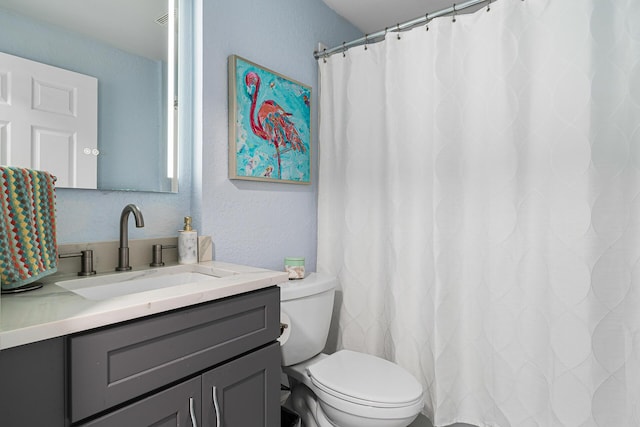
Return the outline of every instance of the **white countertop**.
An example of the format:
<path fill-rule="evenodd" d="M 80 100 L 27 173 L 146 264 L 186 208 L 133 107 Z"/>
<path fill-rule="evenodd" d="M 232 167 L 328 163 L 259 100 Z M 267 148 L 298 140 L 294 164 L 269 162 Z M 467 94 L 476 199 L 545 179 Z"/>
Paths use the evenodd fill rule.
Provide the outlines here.
<path fill-rule="evenodd" d="M 213 280 L 181 285 L 110 298 L 105 300 L 88 300 L 55 284 L 61 280 L 78 279 L 75 275 L 47 277 L 43 288 L 23 293 L 9 295 L 5 294 L 0 298 L 0 350 L 108 325 L 239 294 L 264 288 L 288 281 L 288 273 L 213 261 L 198 264 L 220 271 L 220 277 Z M 99 275 L 103 276 L 120 274 L 115 272 Z"/>

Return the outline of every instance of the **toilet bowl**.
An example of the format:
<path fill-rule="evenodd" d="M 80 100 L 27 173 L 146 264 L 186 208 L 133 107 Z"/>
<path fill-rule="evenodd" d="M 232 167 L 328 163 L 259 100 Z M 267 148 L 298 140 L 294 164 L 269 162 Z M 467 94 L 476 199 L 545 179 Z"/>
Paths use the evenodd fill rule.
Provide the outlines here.
<path fill-rule="evenodd" d="M 332 354 L 321 353 L 327 338 L 331 317 L 336 281 L 333 277 L 313 273 L 306 278 L 281 284 L 281 319 L 287 324 L 286 333 L 280 338 L 281 344 L 283 371 L 294 385 L 291 398 L 294 407 L 307 427 L 406 427 L 416 418 L 424 404 L 422 387 L 414 377 L 398 365 L 378 357 L 348 350 L 342 350 Z"/>

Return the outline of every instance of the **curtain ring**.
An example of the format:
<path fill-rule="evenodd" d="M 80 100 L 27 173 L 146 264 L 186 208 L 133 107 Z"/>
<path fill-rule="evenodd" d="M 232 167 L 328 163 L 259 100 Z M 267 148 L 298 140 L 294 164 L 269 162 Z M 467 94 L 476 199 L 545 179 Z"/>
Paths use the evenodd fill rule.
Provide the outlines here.
<path fill-rule="evenodd" d="M 346 57 L 346 42 L 343 41 L 342 45 L 343 47 L 343 58 Z"/>
<path fill-rule="evenodd" d="M 453 3 L 453 15 L 452 22 L 455 23 L 456 21 L 456 5 L 457 4 Z"/>
<path fill-rule="evenodd" d="M 488 0 L 487 7 L 486 11 L 489 12 L 490 12 L 491 8 L 490 10 L 491 0 Z"/>
<path fill-rule="evenodd" d="M 428 12 L 425 16 L 426 27 L 426 31 L 429 31 L 429 16 Z"/>
<path fill-rule="evenodd" d="M 323 51 L 323 63 L 327 63 L 327 57 L 326 50 L 328 49 L 324 48 Z"/>
<path fill-rule="evenodd" d="M 399 40 L 401 39 L 400 32 L 400 26 L 398 22 L 397 25 L 397 39 Z"/>
<path fill-rule="evenodd" d="M 369 48 L 367 47 L 368 41 L 368 34 L 365 34 L 365 37 L 364 50 L 366 50 Z"/>

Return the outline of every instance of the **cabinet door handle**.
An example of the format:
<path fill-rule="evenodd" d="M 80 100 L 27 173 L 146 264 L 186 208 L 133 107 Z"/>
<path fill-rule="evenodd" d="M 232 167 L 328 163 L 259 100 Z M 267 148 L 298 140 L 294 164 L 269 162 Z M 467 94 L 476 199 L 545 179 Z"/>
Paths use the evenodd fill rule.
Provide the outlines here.
<path fill-rule="evenodd" d="M 213 403 L 216 414 L 216 427 L 222 427 L 221 421 L 220 410 L 217 395 L 217 390 L 216 386 L 212 386 Z"/>
<path fill-rule="evenodd" d="M 190 397 L 189 402 L 189 409 L 191 418 L 192 426 L 194 427 L 198 427 L 197 425 L 197 421 L 195 415 L 194 405 L 194 401 L 193 397 Z"/>

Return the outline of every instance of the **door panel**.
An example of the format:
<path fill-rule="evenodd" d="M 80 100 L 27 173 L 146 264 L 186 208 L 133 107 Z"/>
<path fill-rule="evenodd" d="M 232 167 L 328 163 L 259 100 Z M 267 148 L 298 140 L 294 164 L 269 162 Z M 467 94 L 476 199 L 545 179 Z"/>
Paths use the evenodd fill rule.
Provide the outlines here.
<path fill-rule="evenodd" d="M 57 179 L 57 185 L 62 186 L 71 186 L 67 184 L 76 182 L 78 172 L 77 165 L 77 147 L 76 134 L 68 132 L 51 129 L 36 127 L 32 127 L 32 145 L 31 149 L 33 161 L 31 167 L 38 170 L 55 171 L 53 172 Z"/>

